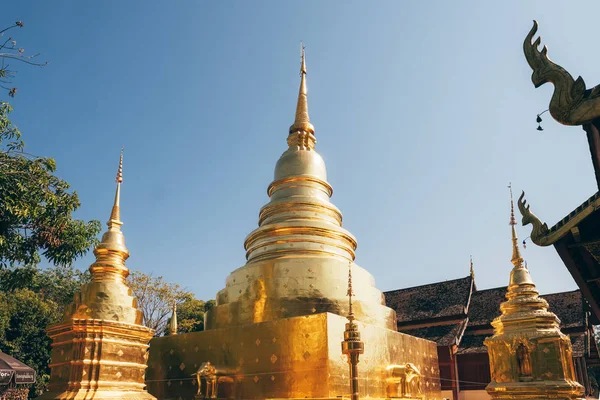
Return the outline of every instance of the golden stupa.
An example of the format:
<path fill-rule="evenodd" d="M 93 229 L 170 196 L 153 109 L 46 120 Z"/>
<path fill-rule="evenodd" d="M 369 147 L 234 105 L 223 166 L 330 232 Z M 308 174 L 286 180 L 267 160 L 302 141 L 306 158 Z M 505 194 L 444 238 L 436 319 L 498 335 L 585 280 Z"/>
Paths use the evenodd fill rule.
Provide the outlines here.
<path fill-rule="evenodd" d="M 301 398 L 333 398 L 367 396 L 375 398 L 399 397 L 432 399 L 441 398 L 436 343 L 396 332 L 396 313 L 384 305 L 383 293 L 375 287 L 372 275 L 354 263 L 357 242 L 353 235 L 342 227 L 342 213 L 330 200 L 332 188 L 327 179 L 325 163 L 315 149 L 315 131 L 308 114 L 305 59 L 302 51 L 300 86 L 295 118 L 287 137 L 287 148 L 277 162 L 273 181 L 268 188 L 269 202 L 260 210 L 258 226 L 245 240 L 247 263 L 230 274 L 223 289 L 217 295 L 217 305 L 206 314 L 205 331 L 157 338 L 151 340 L 147 377 L 148 391 L 160 399 L 230 398 L 235 399 Z M 348 302 L 346 281 L 349 265 L 354 274 L 354 295 Z M 360 337 L 362 333 L 364 348 L 357 371 Z M 355 379 L 351 390 L 349 362 Z M 342 349 L 339 345 L 344 339 L 345 327 L 347 337 Z"/>
<path fill-rule="evenodd" d="M 47 332 L 52 340 L 51 374 L 48 391 L 38 399 L 92 399 L 96 400 L 113 399 L 156 399 L 145 390 L 144 378 L 146 367 L 148 343 L 154 334 L 153 330 L 142 325 L 142 312 L 137 309 L 137 303 L 125 281 L 130 272 L 124 264 L 129 255 L 121 230 L 120 209 L 120 190 L 122 179 L 122 164 L 123 156 L 121 152 L 118 172 L 116 193 L 107 231 L 94 251 L 97 260 L 90 266 L 92 280 L 82 287 L 61 322 L 48 328 Z"/>
<path fill-rule="evenodd" d="M 538 296 L 538 292 L 521 255 L 515 228 L 516 222 L 511 188 L 511 219 L 513 251 L 511 260 L 514 266 L 510 275 L 510 280 L 506 296 L 507 300 L 500 305 L 501 315 L 493 321 L 494 335 L 486 339 L 484 343 L 488 348 L 490 364 L 491 382 L 485 389 L 493 399 L 579 399 L 584 397 L 584 388 L 576 380 L 572 356 L 571 338 L 561 333 L 557 316 L 548 310 L 548 303 Z"/>

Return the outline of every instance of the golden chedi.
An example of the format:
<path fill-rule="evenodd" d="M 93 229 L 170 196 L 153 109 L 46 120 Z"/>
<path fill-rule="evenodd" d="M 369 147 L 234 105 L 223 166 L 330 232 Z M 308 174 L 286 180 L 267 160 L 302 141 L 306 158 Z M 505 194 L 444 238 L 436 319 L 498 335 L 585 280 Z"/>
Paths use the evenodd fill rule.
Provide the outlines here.
<path fill-rule="evenodd" d="M 217 306 L 209 311 L 206 320 L 206 329 L 212 329 L 324 312 L 329 312 L 341 315 L 348 315 L 345 278 L 349 261 L 354 261 L 357 242 L 353 235 L 342 227 L 342 213 L 330 200 L 333 190 L 328 182 L 324 160 L 315 149 L 316 142 L 314 128 L 309 119 L 307 102 L 306 67 L 303 57 L 301 67 L 301 81 L 294 124 L 290 127 L 287 139 L 288 148 L 280 157 L 275 167 L 274 180 L 268 187 L 269 203 L 262 207 L 259 216 L 259 227 L 249 234 L 245 241 L 247 263 L 230 274 L 226 281 L 226 287 L 217 294 Z M 395 330 L 396 316 L 393 310 L 385 306 L 382 292 L 375 287 L 373 276 L 355 264 L 353 268 L 355 281 L 363 283 L 354 300 L 355 317 L 360 321 Z"/>
<path fill-rule="evenodd" d="M 584 389 L 576 380 L 573 362 L 570 338 L 562 333 L 559 328 L 560 322 L 554 313 L 548 311 L 548 303 L 538 296 L 538 292 L 520 253 L 515 227 L 516 223 L 511 189 L 511 220 L 513 249 L 512 262 L 514 266 L 511 272 L 506 299 L 500 306 L 501 315 L 493 321 L 494 335 L 485 340 L 490 360 L 491 383 L 485 388 L 493 399 L 578 399 L 583 397 Z"/>
<path fill-rule="evenodd" d="M 157 338 L 151 341 L 147 376 L 148 390 L 159 398 L 189 399 L 208 398 L 260 399 L 271 398 L 331 398 L 349 396 L 391 397 L 440 398 L 439 376 L 436 344 L 397 332 L 395 312 L 384 305 L 383 295 L 374 285 L 374 279 L 368 272 L 353 263 L 357 244 L 353 235 L 342 227 L 342 213 L 331 201 L 332 187 L 327 181 L 325 163 L 315 149 L 315 130 L 309 119 L 307 103 L 306 68 L 303 52 L 301 63 L 301 80 L 295 119 L 287 137 L 287 147 L 276 164 L 274 180 L 268 187 L 269 202 L 260 210 L 258 227 L 245 240 L 247 263 L 227 276 L 225 288 L 216 295 L 217 305 L 206 313 L 204 331 Z M 340 346 L 350 311 L 346 283 L 349 265 L 355 275 L 352 329 L 360 332 L 365 343 L 358 376 L 351 390 L 347 353 L 343 354 Z M 418 366 L 420 374 L 406 383 L 407 363 Z M 353 354 L 351 364 L 359 360 Z"/>
<path fill-rule="evenodd" d="M 144 378 L 146 366 L 148 343 L 155 331 L 142 325 L 142 312 L 137 309 L 137 303 L 125 281 L 129 271 L 124 263 L 129 256 L 121 230 L 120 209 L 120 190 L 122 179 L 122 156 L 121 152 L 115 199 L 108 225 L 108 230 L 94 251 L 96 260 L 90 267 L 92 277 L 90 282 L 83 286 L 61 322 L 48 328 L 47 332 L 53 342 L 49 391 L 40 397 L 44 399 L 156 399 L 145 390 Z"/>

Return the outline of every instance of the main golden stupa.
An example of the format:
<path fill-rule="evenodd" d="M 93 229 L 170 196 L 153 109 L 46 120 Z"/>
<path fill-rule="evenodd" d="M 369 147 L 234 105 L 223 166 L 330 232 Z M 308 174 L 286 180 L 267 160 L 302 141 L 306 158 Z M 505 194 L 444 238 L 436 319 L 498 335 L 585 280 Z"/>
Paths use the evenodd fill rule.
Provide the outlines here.
<path fill-rule="evenodd" d="M 385 398 L 395 397 L 431 399 L 441 398 L 436 345 L 432 342 L 397 332 L 395 312 L 384 305 L 383 293 L 375 287 L 372 275 L 354 263 L 357 242 L 353 235 L 342 227 L 342 213 L 330 200 L 333 190 L 327 179 L 325 163 L 315 149 L 315 131 L 308 114 L 304 52 L 301 63 L 301 80 L 295 117 L 287 138 L 288 147 L 276 164 L 273 182 L 268 187 L 269 202 L 260 210 L 258 226 L 245 240 L 247 263 L 230 274 L 223 289 L 217 293 L 217 306 L 206 314 L 205 331 L 158 338 L 151 340 L 146 381 L 149 392 L 160 399 L 230 398 L 235 399 L 300 398 L 332 398 L 351 397 L 347 356 L 340 346 L 344 336 L 349 304 L 353 305 L 352 329 L 360 331 L 365 346 L 358 368 L 358 392 L 362 397 Z M 346 279 L 351 266 L 354 277 L 353 303 L 348 303 Z"/>

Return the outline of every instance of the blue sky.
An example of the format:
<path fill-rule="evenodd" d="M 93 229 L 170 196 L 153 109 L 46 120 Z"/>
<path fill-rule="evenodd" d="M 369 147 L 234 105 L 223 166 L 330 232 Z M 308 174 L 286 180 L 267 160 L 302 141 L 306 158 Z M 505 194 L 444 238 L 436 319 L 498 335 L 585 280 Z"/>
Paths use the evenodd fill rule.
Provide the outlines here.
<path fill-rule="evenodd" d="M 585 134 L 580 128 L 561 126 L 545 114 L 543 133 L 536 131 L 535 114 L 547 108 L 552 91 L 550 84 L 534 90 L 522 51 L 522 41 L 536 18 L 550 57 L 592 87 L 600 81 L 600 55 L 593 51 L 597 32 L 586 20 L 600 11 L 598 2 L 531 1 L 527 2 L 432 1 L 371 3 L 355 1 L 249 2 L 65 1 L 61 2 L 12 2 L 3 6 L 4 26 L 21 18 L 26 27 L 14 33 L 20 46 L 50 62 L 48 68 L 19 68 L 13 119 L 23 132 L 29 152 L 56 158 L 59 173 L 78 193 L 82 203 L 77 218 L 107 220 L 114 192 L 114 178 L 120 147 L 125 146 L 122 216 L 129 251 L 128 267 L 165 277 L 192 290 L 200 298 L 213 298 L 231 271 L 245 264 L 244 237 L 256 227 L 259 208 L 268 201 L 266 193 L 278 157 L 285 150 L 287 130 L 293 119 L 299 79 L 299 41 L 306 44 L 310 115 L 334 191 L 333 201 L 344 213 L 344 226 L 358 238 L 357 263 L 372 272 L 381 291 L 467 276 L 472 253 L 478 288 L 506 285 L 511 267 L 508 181 L 518 193 L 524 188 L 533 211 L 551 226 L 597 191 Z M 524 255 L 541 293 L 575 289 L 575 284 L 553 249 L 528 245 Z M 87 256 L 76 263 L 86 269 L 94 258 Z M 530 227 L 518 227 L 521 240 L 529 235 Z"/>

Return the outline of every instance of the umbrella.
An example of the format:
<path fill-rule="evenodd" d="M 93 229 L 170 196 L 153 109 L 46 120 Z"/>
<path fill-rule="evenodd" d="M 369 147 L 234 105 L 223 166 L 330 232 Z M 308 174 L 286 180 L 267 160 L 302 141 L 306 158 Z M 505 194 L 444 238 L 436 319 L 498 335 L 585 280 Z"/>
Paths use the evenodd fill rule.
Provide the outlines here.
<path fill-rule="evenodd" d="M 0 385 L 8 385 L 12 383 L 17 384 L 28 384 L 35 383 L 36 379 L 36 375 L 34 370 L 28 366 L 14 358 L 0 351 Z"/>

